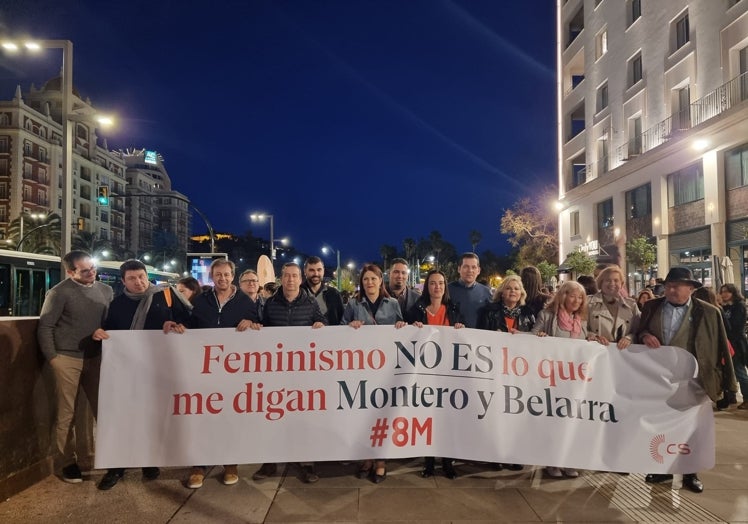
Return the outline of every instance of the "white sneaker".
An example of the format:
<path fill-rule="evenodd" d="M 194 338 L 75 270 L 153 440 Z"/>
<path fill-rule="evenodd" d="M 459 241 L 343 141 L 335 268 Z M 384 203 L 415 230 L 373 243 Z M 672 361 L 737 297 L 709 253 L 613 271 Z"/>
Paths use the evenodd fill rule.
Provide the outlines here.
<path fill-rule="evenodd" d="M 575 478 L 579 477 L 579 473 L 576 469 L 570 468 L 563 468 L 562 471 L 564 475 L 571 478 Z"/>
<path fill-rule="evenodd" d="M 555 478 L 562 478 L 563 474 L 560 468 L 556 467 L 546 467 L 545 469 L 545 473 L 548 477 Z"/>

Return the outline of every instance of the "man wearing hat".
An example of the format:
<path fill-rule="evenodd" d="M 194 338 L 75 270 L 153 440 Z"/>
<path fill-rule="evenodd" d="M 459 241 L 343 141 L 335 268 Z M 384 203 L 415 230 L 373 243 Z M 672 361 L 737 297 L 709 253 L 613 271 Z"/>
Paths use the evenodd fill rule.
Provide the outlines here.
<path fill-rule="evenodd" d="M 636 340 L 654 349 L 664 345 L 680 347 L 690 352 L 699 362 L 698 379 L 700 384 L 711 399 L 715 402 L 721 398 L 725 389 L 737 392 L 737 385 L 727 343 L 727 336 L 719 309 L 707 303 L 691 296 L 692 290 L 702 286 L 701 282 L 694 280 L 691 271 L 684 267 L 674 267 L 669 272 L 664 282 L 664 296 L 649 301 L 644 305 Z M 683 485 L 695 493 L 702 493 L 703 485 L 695 472 L 683 476 Z M 662 474 L 648 474 L 645 481 L 649 483 L 658 483 L 672 479 L 672 475 Z"/>

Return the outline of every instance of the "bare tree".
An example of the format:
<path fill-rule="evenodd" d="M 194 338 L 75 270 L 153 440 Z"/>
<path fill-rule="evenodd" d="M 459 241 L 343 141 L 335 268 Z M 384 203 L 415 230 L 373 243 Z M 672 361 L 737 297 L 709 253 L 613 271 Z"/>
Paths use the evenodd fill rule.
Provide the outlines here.
<path fill-rule="evenodd" d="M 511 245 L 519 248 L 516 267 L 520 268 L 529 265 L 536 265 L 542 261 L 557 261 L 559 252 L 557 216 L 551 209 L 550 202 L 554 200 L 555 188 L 550 187 L 540 197 L 531 199 L 527 197 L 522 198 L 513 205 L 511 209 L 505 210 L 500 223 L 500 229 L 502 233 L 506 234 Z"/>

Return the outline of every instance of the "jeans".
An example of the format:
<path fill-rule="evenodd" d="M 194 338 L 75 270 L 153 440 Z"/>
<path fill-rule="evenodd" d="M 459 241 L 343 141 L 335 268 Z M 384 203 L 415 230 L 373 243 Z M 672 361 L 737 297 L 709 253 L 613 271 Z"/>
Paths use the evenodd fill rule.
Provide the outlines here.
<path fill-rule="evenodd" d="M 736 353 L 732 358 L 736 377 L 740 387 L 740 391 L 744 402 L 748 402 L 748 372 L 746 368 L 746 363 L 743 356 L 740 356 Z"/>

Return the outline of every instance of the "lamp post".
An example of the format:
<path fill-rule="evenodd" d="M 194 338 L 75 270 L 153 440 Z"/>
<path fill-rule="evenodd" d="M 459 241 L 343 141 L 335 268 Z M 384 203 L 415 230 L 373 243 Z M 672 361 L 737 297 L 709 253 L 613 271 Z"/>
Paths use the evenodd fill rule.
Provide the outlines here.
<path fill-rule="evenodd" d="M 16 251 L 21 251 L 21 248 L 23 243 L 30 235 L 38 230 L 48 227 L 52 226 L 52 224 L 51 223 L 47 223 L 33 228 L 24 235 L 20 237 L 20 239 L 16 247 Z"/>
<path fill-rule="evenodd" d="M 63 255 L 69 252 L 72 246 L 72 191 L 73 187 L 72 172 L 72 124 L 70 117 L 72 111 L 73 89 L 72 75 L 73 67 L 73 43 L 68 40 L 36 40 L 24 42 L 24 47 L 30 51 L 37 51 L 41 49 L 62 49 L 63 55 L 61 78 L 62 109 L 61 114 L 62 138 L 62 181 L 61 238 L 61 250 Z M 18 51 L 20 47 L 16 42 L 4 41 L 1 46 L 8 51 L 13 52 Z"/>
<path fill-rule="evenodd" d="M 323 246 L 321 250 L 325 255 L 332 251 L 336 251 L 337 264 L 336 268 L 337 284 L 337 288 L 340 292 L 341 284 L 341 273 L 340 254 L 340 250 L 336 250 L 331 247 Z"/>
<path fill-rule="evenodd" d="M 20 239 L 24 239 L 24 225 L 26 214 L 23 210 L 19 217 L 19 246 L 20 244 Z M 45 215 L 41 213 L 32 213 L 28 215 L 30 219 L 35 220 L 44 218 Z"/>
<path fill-rule="evenodd" d="M 264 221 L 266 218 L 269 219 L 270 229 L 270 249 L 271 261 L 275 261 L 276 258 L 274 240 L 274 217 L 272 214 L 260 213 L 254 213 L 249 216 L 252 221 Z"/>

